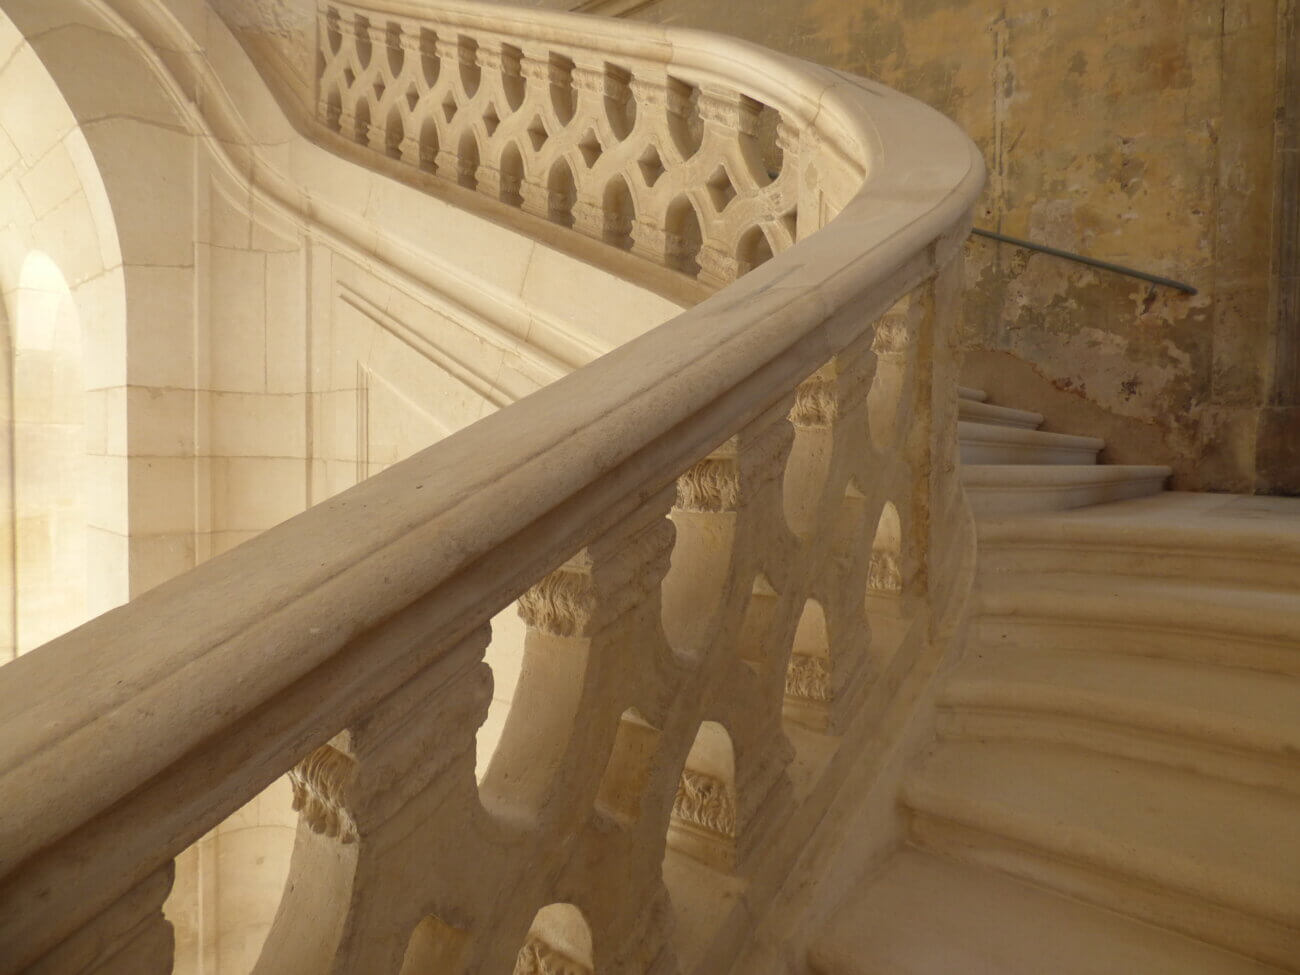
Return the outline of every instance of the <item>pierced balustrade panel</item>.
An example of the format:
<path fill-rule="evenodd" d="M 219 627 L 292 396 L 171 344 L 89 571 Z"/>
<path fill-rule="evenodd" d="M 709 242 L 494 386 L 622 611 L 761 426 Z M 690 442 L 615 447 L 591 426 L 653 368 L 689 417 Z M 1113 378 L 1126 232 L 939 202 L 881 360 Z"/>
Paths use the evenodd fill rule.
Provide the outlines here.
<path fill-rule="evenodd" d="M 692 83 L 655 60 L 609 56 L 577 44 L 524 39 L 431 17 L 419 19 L 327 1 L 318 7 L 318 62 L 316 122 L 329 133 L 493 200 L 497 205 L 537 217 L 693 278 L 710 288 L 721 287 L 784 250 L 817 226 L 818 206 L 801 218 L 801 208 L 818 196 L 801 187 L 800 173 L 817 148 L 816 133 L 748 94 L 716 84 Z"/>

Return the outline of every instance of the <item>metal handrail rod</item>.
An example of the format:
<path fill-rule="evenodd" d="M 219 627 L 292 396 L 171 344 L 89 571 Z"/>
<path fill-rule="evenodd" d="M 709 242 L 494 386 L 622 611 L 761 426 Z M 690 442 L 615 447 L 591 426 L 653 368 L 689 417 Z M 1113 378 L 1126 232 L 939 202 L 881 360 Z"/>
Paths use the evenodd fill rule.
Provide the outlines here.
<path fill-rule="evenodd" d="M 1189 295 L 1195 295 L 1199 292 L 1194 286 L 1165 277 L 1152 274 L 1110 262 L 1100 260 L 1030 241 L 979 228 L 972 228 L 972 234 L 1016 246 L 1044 253 L 1053 256 L 1175 289 Z"/>

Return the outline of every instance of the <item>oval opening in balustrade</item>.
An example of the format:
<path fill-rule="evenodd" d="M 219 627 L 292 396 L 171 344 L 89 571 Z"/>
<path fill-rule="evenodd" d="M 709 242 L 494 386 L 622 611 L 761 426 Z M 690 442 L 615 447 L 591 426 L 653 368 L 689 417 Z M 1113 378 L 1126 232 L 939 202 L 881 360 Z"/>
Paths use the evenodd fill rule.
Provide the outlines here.
<path fill-rule="evenodd" d="M 690 160 L 702 146 L 704 128 L 699 109 L 700 90 L 694 86 L 670 77 L 668 81 L 668 120 L 670 132 L 675 146 L 683 160 Z"/>
<path fill-rule="evenodd" d="M 632 229 L 635 219 L 635 209 L 632 195 L 623 176 L 614 176 L 606 186 L 603 203 L 604 215 L 604 239 L 606 243 L 624 250 L 630 250 L 633 244 Z"/>
<path fill-rule="evenodd" d="M 358 65 L 363 71 L 369 67 L 373 49 L 370 37 L 370 21 L 364 16 L 356 15 L 353 22 L 354 49 L 356 54 Z"/>
<path fill-rule="evenodd" d="M 523 53 L 519 48 L 507 44 L 502 45 L 500 55 L 502 65 L 500 82 L 502 89 L 511 112 L 517 111 L 526 97 L 526 84 L 522 72 Z"/>
<path fill-rule="evenodd" d="M 700 270 L 699 255 L 702 244 L 702 231 L 700 218 L 695 206 L 689 198 L 683 195 L 674 200 L 668 208 L 665 220 L 668 252 L 666 256 L 667 265 L 693 278 L 698 277 Z"/>
<path fill-rule="evenodd" d="M 605 67 L 606 83 L 606 93 L 604 102 L 605 112 L 611 130 L 619 141 L 625 140 L 632 132 L 637 118 L 636 102 L 630 89 L 631 75 L 628 71 L 607 63 Z"/>
<path fill-rule="evenodd" d="M 516 143 L 510 141 L 503 150 L 499 167 L 500 177 L 500 198 L 502 202 L 513 207 L 523 206 L 522 188 L 524 177 L 524 165 L 521 151 Z"/>
<path fill-rule="evenodd" d="M 473 133 L 467 131 L 462 135 L 457 163 L 458 180 L 459 184 L 467 189 L 473 190 L 477 188 L 480 156 L 478 143 Z"/>
<path fill-rule="evenodd" d="M 744 274 L 763 264 L 774 256 L 772 247 L 765 232 L 761 227 L 756 226 L 751 228 L 741 236 L 737 251 L 737 259 L 739 263 L 739 273 Z"/>
<path fill-rule="evenodd" d="M 871 637 L 870 654 L 877 668 L 883 669 L 902 643 L 912 616 L 904 596 L 906 588 L 903 519 L 893 501 L 885 501 L 872 541 L 864 605 L 871 622 Z"/>
<path fill-rule="evenodd" d="M 421 28 L 419 36 L 419 46 L 421 61 L 421 72 L 427 88 L 433 88 L 439 79 L 441 67 L 441 61 L 437 54 L 437 38 L 435 33 L 427 28 Z"/>
<path fill-rule="evenodd" d="M 867 586 L 869 592 L 895 596 L 902 595 L 903 581 L 901 561 L 902 539 L 901 521 L 896 506 L 890 501 L 885 501 L 872 543 L 872 554 Z"/>
<path fill-rule="evenodd" d="M 477 735 L 481 801 L 495 814 L 517 821 L 529 818 L 543 805 L 554 783 L 554 775 L 573 735 L 586 678 L 590 646 L 589 618 L 587 614 L 589 578 L 566 567 L 548 576 L 519 599 L 517 613 L 512 605 L 493 619 L 494 634 L 486 656 L 497 686 L 487 720 Z"/>
<path fill-rule="evenodd" d="M 400 158 L 402 154 L 401 148 L 405 135 L 405 125 L 399 103 L 394 105 L 390 108 L 386 125 L 385 138 L 386 153 L 392 158 Z"/>
<path fill-rule="evenodd" d="M 469 938 L 468 932 L 449 925 L 436 916 L 431 915 L 424 918 L 415 928 L 408 943 L 399 975 L 445 975 L 459 970 Z"/>
<path fill-rule="evenodd" d="M 556 903 L 542 908 L 537 914 L 516 960 L 514 975 L 591 975 L 594 970 L 592 933 L 580 909 L 569 903 Z"/>
<path fill-rule="evenodd" d="M 549 194 L 548 219 L 565 227 L 572 227 L 574 223 L 573 209 L 577 194 L 573 172 L 566 160 L 560 158 L 552 165 L 547 184 Z"/>
<path fill-rule="evenodd" d="M 440 146 L 437 124 L 434 118 L 430 116 L 425 118 L 421 128 L 419 143 L 419 151 L 420 169 L 432 173 L 436 171 L 437 157 Z"/>
<path fill-rule="evenodd" d="M 476 95 L 482 79 L 482 72 L 477 60 L 478 48 L 477 42 L 472 37 L 462 36 L 459 40 L 457 47 L 457 60 L 462 88 L 467 98 L 472 98 Z"/>
<path fill-rule="evenodd" d="M 769 671 L 769 662 L 773 654 L 773 628 L 779 608 L 779 596 L 766 575 L 760 572 L 755 578 L 736 642 L 739 658 L 760 677 Z"/>
<path fill-rule="evenodd" d="M 784 713 L 787 719 L 817 731 L 825 731 L 829 723 L 830 707 L 833 700 L 833 668 L 830 649 L 830 637 L 824 608 L 817 599 L 807 599 L 796 628 L 786 675 Z"/>
<path fill-rule="evenodd" d="M 563 55 L 551 54 L 549 61 L 549 96 L 553 112 L 561 127 L 567 126 L 573 120 L 576 110 L 576 101 L 573 85 L 574 62 Z"/>
<path fill-rule="evenodd" d="M 737 798 L 735 782 L 735 755 L 731 737 L 720 723 L 705 720 L 700 727 L 683 769 L 671 814 L 662 869 L 663 879 L 676 920 L 672 942 L 681 971 L 693 971 L 740 895 L 741 881 L 731 875 L 735 861 L 737 826 Z"/>
<path fill-rule="evenodd" d="M 392 77 L 397 78 L 401 76 L 405 61 L 405 52 L 401 44 L 402 34 L 402 29 L 400 24 L 393 22 L 389 22 L 386 28 L 385 37 L 385 47 L 388 64 Z"/>
<path fill-rule="evenodd" d="M 350 134 L 353 140 L 364 146 L 369 142 L 369 134 L 371 114 L 369 103 L 364 98 L 360 98 L 357 103 L 354 114 L 354 125 Z"/>
<path fill-rule="evenodd" d="M 599 789 L 596 804 L 598 810 L 625 827 L 631 826 L 640 818 L 642 800 L 658 751 L 662 733 L 647 721 L 636 708 L 630 708 L 621 715 L 614 743 Z"/>
<path fill-rule="evenodd" d="M 679 784 L 668 831 L 669 854 L 675 851 L 724 872 L 730 871 L 734 863 L 737 822 L 734 749 L 730 735 L 720 723 L 706 720 L 701 725 L 686 761 Z"/>

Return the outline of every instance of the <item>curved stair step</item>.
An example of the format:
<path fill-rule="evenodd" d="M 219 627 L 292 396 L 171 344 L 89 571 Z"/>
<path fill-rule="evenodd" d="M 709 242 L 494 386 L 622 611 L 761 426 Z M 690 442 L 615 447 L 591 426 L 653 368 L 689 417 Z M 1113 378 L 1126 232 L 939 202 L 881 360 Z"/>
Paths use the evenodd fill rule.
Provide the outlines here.
<path fill-rule="evenodd" d="M 961 420 L 958 425 L 958 438 L 962 463 L 970 465 L 1016 464 L 1042 465 L 1047 464 L 1095 464 L 1098 452 L 1106 445 L 1100 439 Z"/>
<path fill-rule="evenodd" d="M 1164 466 L 1132 465 L 1031 465 L 993 464 L 962 466 L 961 475 L 973 511 L 977 518 L 1070 509 L 1159 493 L 1172 470 Z"/>
<path fill-rule="evenodd" d="M 977 526 L 982 574 L 1015 571 L 1039 573 L 1066 571 L 1129 576 L 1183 578 L 1199 582 L 1221 582 L 1300 591 L 1300 498 L 1279 498 L 1164 491 L 1158 495 L 1090 508 L 1028 516 L 982 519 Z"/>
<path fill-rule="evenodd" d="M 1300 603 L 1292 593 L 1176 580 L 1061 573 L 1005 573 L 977 595 L 976 645 L 991 650 L 1006 647 L 1116 653 L 1213 664 L 1287 674 L 1300 674 Z"/>
<path fill-rule="evenodd" d="M 958 385 L 958 392 L 959 399 L 968 400 L 981 403 L 987 401 L 987 392 L 975 388 Z"/>
<path fill-rule="evenodd" d="M 1040 744 L 945 742 L 904 785 L 903 802 L 913 813 L 912 837 L 919 844 L 963 861 L 991 866 L 1050 889 L 1286 967 L 1300 963 L 1300 801 L 1278 792 L 1255 789 L 1145 763 Z"/>
<path fill-rule="evenodd" d="M 1281 970 L 1231 952 L 1018 881 L 996 871 L 942 859 L 913 848 L 904 848 L 889 860 L 881 871 L 834 916 L 809 955 L 817 975 L 1277 975 Z"/>
<path fill-rule="evenodd" d="M 988 654 L 975 647 L 940 692 L 939 730 L 942 737 L 960 739 L 1041 741 L 1172 766 L 1248 785 L 1279 788 L 1300 795 L 1300 679 L 1266 673 L 1123 655 L 1000 648 Z"/>
<path fill-rule="evenodd" d="M 1044 417 L 1038 413 L 995 405 L 959 396 L 959 419 L 1019 428 L 1036 429 L 1042 424 Z"/>

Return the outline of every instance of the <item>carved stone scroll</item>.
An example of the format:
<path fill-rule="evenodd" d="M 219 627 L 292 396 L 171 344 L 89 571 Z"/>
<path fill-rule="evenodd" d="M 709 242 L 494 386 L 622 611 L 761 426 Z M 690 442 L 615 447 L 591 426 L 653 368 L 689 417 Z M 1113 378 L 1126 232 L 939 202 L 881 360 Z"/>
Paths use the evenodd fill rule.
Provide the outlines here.
<path fill-rule="evenodd" d="M 677 507 L 683 510 L 703 512 L 717 512 L 735 510 L 740 497 L 740 477 L 739 468 L 734 457 L 708 457 L 696 464 L 677 479 Z"/>
<path fill-rule="evenodd" d="M 519 953 L 514 970 L 514 975 L 593 975 L 589 967 L 555 948 L 540 938 L 530 936 Z"/>
<path fill-rule="evenodd" d="M 355 842 L 357 836 L 356 827 L 344 806 L 344 792 L 355 777 L 356 761 L 331 745 L 327 744 L 312 752 L 289 772 L 293 793 L 293 809 L 301 814 L 303 819 L 314 832 L 337 838 L 344 844 Z"/>
<path fill-rule="evenodd" d="M 585 636 L 588 632 L 596 606 L 595 590 L 589 574 L 565 567 L 550 574 L 524 593 L 518 601 L 519 614 L 528 625 L 540 631 L 563 637 Z"/>
<path fill-rule="evenodd" d="M 824 703 L 833 700 L 832 677 L 829 660 L 824 657 L 805 654 L 793 654 L 787 671 L 785 693 L 788 698 Z"/>
<path fill-rule="evenodd" d="M 816 373 L 797 388 L 795 404 L 790 414 L 790 419 L 796 426 L 809 427 L 825 427 L 830 425 L 839 417 L 839 404 L 836 394 L 834 381 Z"/>
<path fill-rule="evenodd" d="M 690 769 L 684 769 L 679 782 L 672 813 L 675 820 L 721 837 L 731 838 L 735 836 L 736 826 L 736 808 L 727 786 L 721 779 Z"/>
<path fill-rule="evenodd" d="M 871 591 L 894 594 L 902 593 L 903 588 L 902 574 L 899 557 L 894 553 L 883 550 L 877 550 L 872 552 L 867 585 Z"/>

